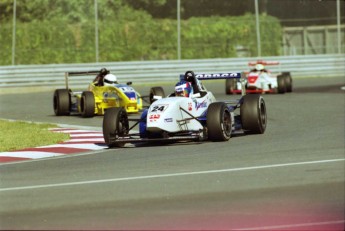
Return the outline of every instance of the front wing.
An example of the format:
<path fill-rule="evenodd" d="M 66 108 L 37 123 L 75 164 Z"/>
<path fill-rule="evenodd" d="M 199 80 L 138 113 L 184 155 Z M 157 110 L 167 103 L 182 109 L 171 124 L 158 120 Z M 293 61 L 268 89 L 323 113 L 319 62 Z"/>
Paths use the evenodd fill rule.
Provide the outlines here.
<path fill-rule="evenodd" d="M 188 141 L 201 141 L 203 140 L 201 134 L 200 136 L 200 132 L 191 132 L 188 134 L 183 134 L 166 137 L 158 138 L 141 138 L 139 133 L 127 134 L 129 135 L 117 137 L 117 139 L 110 142 L 115 143 L 135 143 L 164 142 L 169 142 Z"/>

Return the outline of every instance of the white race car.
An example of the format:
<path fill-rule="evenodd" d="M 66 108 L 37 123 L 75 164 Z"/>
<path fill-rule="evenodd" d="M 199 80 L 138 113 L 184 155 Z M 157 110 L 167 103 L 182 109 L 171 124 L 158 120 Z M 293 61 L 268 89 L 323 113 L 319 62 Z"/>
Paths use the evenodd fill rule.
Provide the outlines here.
<path fill-rule="evenodd" d="M 265 102 L 262 96 L 258 94 L 243 95 L 239 100 L 233 100 L 225 102 L 217 101 L 212 93 L 203 86 L 200 80 L 216 79 L 241 78 L 241 73 L 201 74 L 196 75 L 191 71 L 187 71 L 185 74 L 180 76 L 180 80 L 186 82 L 192 86 L 192 93 L 187 97 L 179 97 L 174 93 L 165 98 L 160 97 L 151 104 L 149 108 L 143 111 L 140 119 L 134 119 L 128 118 L 126 111 L 122 108 L 111 108 L 106 111 L 103 120 L 103 132 L 105 143 L 110 147 L 121 147 L 128 143 L 163 141 L 175 142 L 183 140 L 206 141 L 204 140 L 217 141 L 226 141 L 230 139 L 232 132 L 237 131 L 248 133 L 261 134 L 265 132 L 267 122 L 266 107 Z M 134 133 L 130 131 L 139 124 L 139 132 Z M 133 126 L 129 127 L 129 121 L 137 122 Z"/>
<path fill-rule="evenodd" d="M 252 69 L 246 73 L 245 81 L 245 85 L 246 93 L 255 93 L 259 94 L 270 93 L 280 93 L 280 94 L 292 92 L 292 78 L 289 72 L 285 72 L 274 74 L 270 70 L 265 69 L 264 65 L 279 65 L 279 62 L 273 61 L 265 61 L 259 60 L 255 62 L 249 62 L 248 65 L 251 66 L 256 66 Z M 241 83 L 233 79 L 226 79 L 226 83 L 225 90 L 226 94 L 241 94 Z"/>

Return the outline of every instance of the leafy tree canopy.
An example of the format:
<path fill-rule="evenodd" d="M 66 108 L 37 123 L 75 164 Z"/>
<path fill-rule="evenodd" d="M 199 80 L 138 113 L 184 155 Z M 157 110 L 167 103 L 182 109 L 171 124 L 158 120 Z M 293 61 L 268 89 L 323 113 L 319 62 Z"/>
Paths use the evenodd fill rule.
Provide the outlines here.
<path fill-rule="evenodd" d="M 270 15 L 279 18 L 282 24 L 286 26 L 300 26 L 330 24 L 336 24 L 336 0 L 258 0 L 260 13 Z M 94 16 L 94 10 L 95 0 L 16 0 L 17 10 L 17 18 L 20 22 L 41 21 L 56 17 L 66 19 L 70 22 L 82 22 Z M 181 6 L 181 19 L 187 19 L 194 17 L 227 16 L 239 16 L 248 13 L 254 13 L 255 9 L 255 0 L 180 0 Z M 176 18 L 177 12 L 177 0 L 97 0 L 99 19 L 107 18 L 111 15 L 116 15 L 125 6 L 138 10 L 147 12 L 154 18 L 168 18 L 172 19 Z M 12 20 L 13 14 L 13 4 L 14 0 L 0 0 L 0 22 Z M 344 10 L 345 1 L 340 1 L 340 8 Z M 344 22 L 344 16 L 341 21 Z"/>

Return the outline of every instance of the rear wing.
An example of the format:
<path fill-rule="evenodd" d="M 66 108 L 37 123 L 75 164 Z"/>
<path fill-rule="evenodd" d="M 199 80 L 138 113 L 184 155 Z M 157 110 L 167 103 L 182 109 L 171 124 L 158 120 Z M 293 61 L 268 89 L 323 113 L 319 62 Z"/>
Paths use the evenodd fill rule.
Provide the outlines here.
<path fill-rule="evenodd" d="M 261 64 L 266 66 L 267 65 L 278 65 L 281 63 L 278 61 L 270 61 L 258 60 L 256 61 L 248 62 L 248 66 L 255 66 L 257 64 Z"/>
<path fill-rule="evenodd" d="M 95 76 L 99 74 L 99 70 L 97 71 L 91 71 L 75 72 L 65 72 L 65 81 L 66 89 L 69 89 L 68 82 L 69 76 L 78 76 L 93 75 Z"/>
<path fill-rule="evenodd" d="M 236 73 L 225 73 L 207 74 L 195 74 L 195 77 L 199 80 L 204 80 L 225 79 L 236 78 L 240 79 L 242 77 L 242 73 L 238 73 L 234 72 Z M 180 80 L 184 80 L 184 74 L 180 74 Z"/>
<path fill-rule="evenodd" d="M 241 83 L 241 87 L 242 95 L 245 95 L 245 81 L 243 77 L 245 76 L 245 73 L 238 72 L 234 72 L 232 73 L 224 73 L 206 74 L 195 74 L 195 77 L 199 80 L 209 80 L 228 79 L 239 79 L 237 80 Z M 180 74 L 180 81 L 183 80 L 184 80 L 184 74 Z"/>

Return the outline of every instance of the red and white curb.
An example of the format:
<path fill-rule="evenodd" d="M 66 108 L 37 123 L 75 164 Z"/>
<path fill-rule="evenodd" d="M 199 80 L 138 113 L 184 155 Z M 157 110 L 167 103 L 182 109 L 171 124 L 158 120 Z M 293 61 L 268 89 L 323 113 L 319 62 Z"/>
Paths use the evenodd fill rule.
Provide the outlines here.
<path fill-rule="evenodd" d="M 25 148 L 25 149 L 7 152 L 0 152 L 0 163 L 20 161 L 23 160 L 28 160 L 42 158 L 75 154 L 95 150 L 99 150 L 107 148 L 107 145 L 105 144 L 102 132 L 97 131 L 85 130 L 66 128 L 56 128 L 50 130 L 53 132 L 59 132 L 66 133 L 70 134 L 70 140 L 57 144 L 32 148 Z"/>

